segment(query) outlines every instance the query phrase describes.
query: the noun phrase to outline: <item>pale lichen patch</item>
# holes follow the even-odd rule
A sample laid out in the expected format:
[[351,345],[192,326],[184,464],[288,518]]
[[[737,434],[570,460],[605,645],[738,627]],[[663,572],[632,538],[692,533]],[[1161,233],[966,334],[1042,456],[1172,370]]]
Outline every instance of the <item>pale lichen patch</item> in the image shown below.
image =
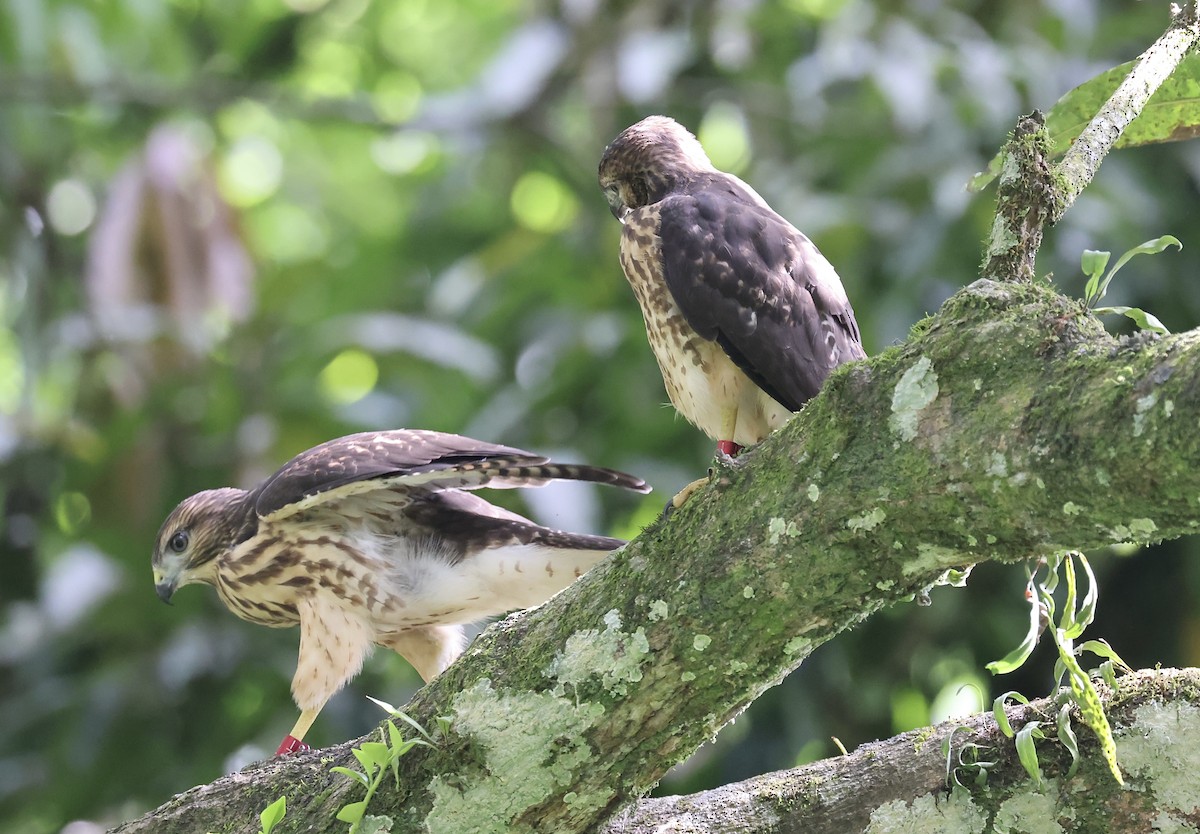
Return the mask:
[[1185,702],[1149,702],[1136,709],[1133,722],[1116,733],[1117,758],[1125,772],[1153,789],[1157,807],[1175,809],[1191,814],[1200,806],[1196,791],[1196,773],[1200,771],[1200,708]]
[[1063,504],[1062,511],[1064,515],[1071,516],[1077,516],[1082,511],[1080,507],[1072,501],[1068,501]]
[[[602,705],[587,702],[579,704],[551,693],[503,693],[493,690],[489,679],[483,679],[455,695],[451,704],[454,732],[473,741],[484,755],[483,772],[464,778],[459,773],[453,786],[436,775],[429,786],[434,801],[425,823],[430,834],[459,834],[466,831],[495,834],[511,831],[510,822],[574,779],[574,771],[590,762],[592,753],[583,737],[605,711]],[[597,808],[611,800],[611,791],[589,795],[577,795],[575,803]]]
[[543,670],[543,675],[558,680],[553,692],[561,696],[567,686],[577,688],[592,677],[599,677],[602,686],[610,695],[623,696],[627,691],[627,683],[642,680],[641,666],[649,659],[650,646],[643,628],[639,627],[632,633],[622,631],[619,613],[614,609],[606,613],[603,619],[605,630],[587,629],[572,634],[547,668]]
[[768,537],[770,544],[777,545],[783,537],[794,538],[800,534],[800,530],[797,524],[793,521],[786,521],[780,517],[772,517],[768,523]]
[[849,518],[845,523],[847,528],[853,531],[860,532],[869,531],[875,528],[887,518],[886,512],[881,507],[877,507],[860,515]]
[[685,671],[681,673],[680,678],[681,681],[687,683],[696,680],[696,674],[690,671]]
[[1141,436],[1145,428],[1145,421],[1149,411],[1154,407],[1158,400],[1158,396],[1157,392],[1152,392],[1137,399],[1135,405],[1135,411],[1133,421],[1134,426],[1132,434],[1136,437]]
[[996,812],[994,827],[997,832],[1022,832],[1022,834],[1059,834],[1065,830],[1058,820],[1062,818],[1073,819],[1073,814],[1064,812],[1057,807],[1055,780],[1048,780],[1045,792],[1024,791],[1019,792],[1002,803]]
[[909,803],[899,799],[883,804],[872,811],[869,823],[863,834],[959,834],[986,830],[987,818],[985,811],[975,806],[966,791],[953,791],[948,798],[940,800],[932,794],[919,797]]
[[809,500],[814,503],[819,500],[820,493],[820,489],[818,485],[813,483],[808,486],[806,493]]
[[694,636],[693,643],[694,650],[698,652],[702,652],[706,650],[712,642],[712,638],[708,635],[704,634],[698,634]]
[[903,440],[910,441],[916,437],[920,412],[937,398],[938,390],[938,377],[929,358],[923,355],[904,372],[894,389],[889,420],[889,428]]
[[783,648],[786,655],[793,655],[805,652],[812,646],[812,640],[803,636],[797,635],[787,641]]
[[667,602],[661,599],[657,599],[651,602],[648,616],[651,622],[657,622],[667,619],[669,615],[669,607]]
[[990,477],[1006,477],[1008,473],[1008,464],[1004,455],[999,452],[992,452],[989,457],[986,472]]
[[1119,524],[1109,530],[1109,536],[1116,542],[1128,542],[1133,540],[1150,538],[1158,529],[1156,523],[1150,518],[1136,518],[1130,520],[1129,525]]
[[904,564],[902,568],[903,574],[907,576],[943,568],[949,565],[966,561],[960,551],[939,545],[933,545],[920,542],[917,546],[917,557]]
[[742,594],[745,599],[752,599],[755,595],[755,591],[753,587],[748,585],[743,588]]

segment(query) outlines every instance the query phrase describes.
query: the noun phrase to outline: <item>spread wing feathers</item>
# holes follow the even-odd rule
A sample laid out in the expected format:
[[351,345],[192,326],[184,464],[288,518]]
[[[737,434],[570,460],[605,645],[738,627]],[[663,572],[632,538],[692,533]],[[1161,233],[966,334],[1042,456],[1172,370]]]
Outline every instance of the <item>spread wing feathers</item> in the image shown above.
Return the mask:
[[736,365],[780,404],[794,412],[818,392],[828,374],[841,363],[865,357],[854,313],[835,270],[806,236],[764,204],[757,195],[733,176],[721,174],[716,184],[691,194],[669,196],[659,204],[663,277],[688,324],[703,338],[718,342]]
[[486,486],[502,488],[540,486],[556,479],[595,481],[646,493],[650,489],[642,479],[614,470],[583,465],[558,464],[541,455],[452,434],[429,431],[403,429],[350,435],[321,444],[293,458],[256,489],[251,497],[257,515],[276,521],[305,509],[382,489],[392,493],[387,502],[397,509],[396,496],[406,492],[423,493],[449,489],[474,489]]
[[456,545],[466,554],[486,549],[521,544],[564,550],[587,550],[612,551],[626,543],[622,540],[605,536],[571,533],[541,526],[515,513],[497,507],[477,496],[454,489],[421,497],[407,508],[406,515],[409,520],[444,537],[451,535]]

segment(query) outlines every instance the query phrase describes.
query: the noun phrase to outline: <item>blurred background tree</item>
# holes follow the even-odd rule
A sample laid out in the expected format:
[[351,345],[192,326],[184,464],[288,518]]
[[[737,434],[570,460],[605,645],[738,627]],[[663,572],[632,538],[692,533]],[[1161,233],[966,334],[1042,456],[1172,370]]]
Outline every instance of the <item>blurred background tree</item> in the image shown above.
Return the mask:
[[[184,591],[169,610],[154,597],[147,560],[158,523],[178,500],[205,487],[251,484],[301,449],[349,431],[405,426],[451,431],[641,473],[658,491],[643,503],[584,487],[533,492],[521,509],[554,526],[633,536],[675,490],[706,467],[712,444],[672,414],[616,256],[619,231],[593,181],[603,145],[643,114],[668,113],[696,130],[717,166],[741,175],[818,244],[840,272],[872,354],[905,336],[909,327],[975,274],[993,198],[963,190],[1021,114],[1141,51],[1167,24],[1166,4],[820,0],[673,2],[458,0],[253,0],[243,3],[15,0],[0,7],[0,830],[88,834],[266,754],[295,718],[288,694],[297,632],[259,629],[232,618],[210,591]],[[1009,679],[991,682],[981,668],[1016,644],[1026,627],[1022,571],[986,565],[965,590],[938,589],[931,607],[897,607],[830,643],[661,785],[660,791],[687,792],[835,753],[832,735],[849,746],[975,709],[996,690],[1048,691],[1053,660],[1048,654]],[[1039,266],[1070,294],[1081,294],[1083,248],[1122,250],[1165,232],[1182,238],[1184,252],[1137,260],[1108,299],[1148,309],[1177,331],[1200,319],[1195,213],[1200,149],[1194,142],[1115,154],[1051,238]],[[1200,657],[1196,544],[1188,539],[1140,555],[1117,548],[1094,557],[1104,593],[1096,626],[1134,666],[1195,664]],[[365,733],[381,716],[363,694],[402,704],[420,681],[404,662],[382,654],[325,711],[309,738],[318,745]]]

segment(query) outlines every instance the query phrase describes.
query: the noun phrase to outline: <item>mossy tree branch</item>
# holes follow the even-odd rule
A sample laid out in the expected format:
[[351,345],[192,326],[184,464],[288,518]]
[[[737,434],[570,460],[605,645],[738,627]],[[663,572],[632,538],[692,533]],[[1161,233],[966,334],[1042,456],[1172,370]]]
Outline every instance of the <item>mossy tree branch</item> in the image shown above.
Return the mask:
[[[904,345],[843,370],[799,416],[664,523],[657,524],[566,592],[534,612],[509,618],[483,635],[462,660],[414,698],[409,713],[428,727],[439,714],[453,717],[452,734],[435,750],[414,751],[402,761],[401,787],[377,794],[373,810],[396,819],[395,831],[588,831],[650,786],[822,643],[877,610],[919,594],[948,569],[986,560],[1019,561],[1064,547],[1095,547],[1118,541],[1150,542],[1196,530],[1200,489],[1200,333],[1114,340],[1082,306],[1042,285],[979,282],[956,295]],[[122,832],[230,830],[230,819],[248,819],[282,792],[293,810],[280,831],[304,831],[305,820],[329,819],[361,790],[327,771],[330,764],[352,764],[345,746],[235,776],[182,798]],[[1158,462],[1149,478],[1145,459]]]
[[[1084,735],[1084,757],[1077,773],[1067,780],[1072,761],[1066,749],[1053,741],[1038,745],[1039,764],[1046,781],[1039,786],[1021,766],[1014,741],[1003,736],[990,712],[909,732],[884,741],[867,744],[848,754],[688,796],[642,799],[603,826],[602,834],[647,834],[664,831],[736,834],[842,834],[870,830],[871,834],[920,831],[930,834],[960,834],[1006,830],[1016,821],[1024,831],[1036,820],[1048,831],[1102,832],[1106,834],[1143,834],[1157,823],[1162,831],[1195,817],[1195,766],[1200,758],[1200,670],[1151,670],[1123,678],[1118,693],[1103,689],[1104,706],[1113,723],[1119,756],[1135,789],[1119,787]],[[1011,726],[1017,729],[1034,720],[1053,727],[1057,710],[1051,698],[1006,709]],[[958,754],[966,749],[965,759],[990,762],[986,779],[976,786],[977,769],[958,766]],[[955,767],[958,784],[971,787],[949,791],[949,766]],[[1057,820],[1070,820],[1070,828],[1058,826]]]
[[[1029,279],[1035,245],[988,260],[1006,281],[980,280],[956,294],[902,345],[839,371],[805,410],[665,522],[656,524],[561,595],[535,611],[509,618],[481,636],[463,659],[413,699],[406,711],[427,727],[449,715],[452,729],[435,749],[416,748],[402,760],[400,786],[384,785],[370,811],[391,816],[398,832],[591,831],[654,783],[823,643],[883,607],[910,599],[937,582],[946,570],[988,560],[1017,562],[1062,548],[1092,548],[1118,541],[1149,542],[1194,531],[1200,497],[1200,330],[1169,337],[1112,338],[1082,306]],[[117,832],[256,831],[257,812],[281,795],[287,795],[289,814],[277,831],[331,830],[337,809],[360,798],[362,788],[328,771],[331,765],[355,765],[346,745],[285,761],[271,762],[185,794]],[[1061,205],[1052,201],[1024,233],[1030,243]]]

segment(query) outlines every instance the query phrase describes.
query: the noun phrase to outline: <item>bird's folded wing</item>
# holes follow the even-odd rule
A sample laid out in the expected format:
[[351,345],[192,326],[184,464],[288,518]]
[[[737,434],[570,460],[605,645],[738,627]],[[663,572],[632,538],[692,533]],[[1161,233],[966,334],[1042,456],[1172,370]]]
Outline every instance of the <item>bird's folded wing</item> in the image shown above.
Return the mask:
[[719,343],[735,364],[771,396],[790,410],[797,410],[817,392],[831,370],[841,363],[864,356],[854,315],[837,273],[812,242],[772,210],[748,198],[739,197],[735,186],[669,197],[658,204],[663,275],[675,301],[690,326],[702,337]]
[[556,479],[595,481],[646,493],[650,489],[641,479],[608,468],[552,463],[546,457],[510,447],[486,443],[458,435],[421,430],[395,430],[351,435],[316,446],[292,459],[256,490],[253,499],[258,516],[278,520],[304,509],[379,490],[395,494],[388,500],[395,506],[394,495],[408,491],[426,493],[449,489],[506,488],[540,486]]

